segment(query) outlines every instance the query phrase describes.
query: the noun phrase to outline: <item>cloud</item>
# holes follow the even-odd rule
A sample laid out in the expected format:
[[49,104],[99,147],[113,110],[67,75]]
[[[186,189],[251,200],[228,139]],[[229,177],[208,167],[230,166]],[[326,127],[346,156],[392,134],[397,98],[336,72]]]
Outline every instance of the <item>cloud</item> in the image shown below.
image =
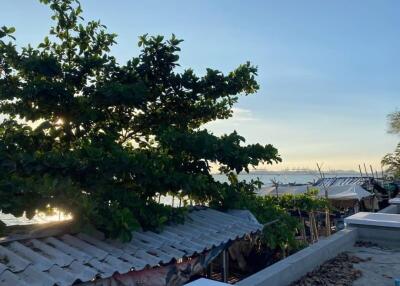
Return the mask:
[[241,108],[233,107],[233,114],[231,118],[222,120],[217,120],[206,124],[203,128],[209,129],[213,132],[219,135],[231,132],[238,129],[243,129],[248,128],[253,125],[260,121],[250,110]]
[[233,107],[232,110],[233,110],[233,114],[232,118],[229,119],[229,121],[243,122],[244,121],[253,121],[257,120],[253,115],[251,111],[247,109],[237,108],[238,107]]

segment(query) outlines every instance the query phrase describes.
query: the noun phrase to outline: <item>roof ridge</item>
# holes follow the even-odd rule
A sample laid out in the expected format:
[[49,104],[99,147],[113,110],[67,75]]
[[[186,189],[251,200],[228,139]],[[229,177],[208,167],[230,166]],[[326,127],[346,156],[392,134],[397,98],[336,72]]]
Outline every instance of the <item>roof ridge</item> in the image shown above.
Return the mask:
[[74,224],[72,220],[67,220],[69,221],[53,222],[36,224],[24,225],[19,225],[7,226],[5,229],[5,236],[0,237],[0,245],[8,242],[39,238],[51,236],[56,236],[68,233],[73,233],[73,226]]

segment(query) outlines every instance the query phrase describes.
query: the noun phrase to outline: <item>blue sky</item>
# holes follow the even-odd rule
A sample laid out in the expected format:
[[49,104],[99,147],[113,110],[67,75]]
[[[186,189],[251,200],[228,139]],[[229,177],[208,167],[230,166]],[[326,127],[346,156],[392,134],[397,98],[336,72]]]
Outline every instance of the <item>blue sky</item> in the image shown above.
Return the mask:
[[[400,2],[395,0],[373,1],[364,0],[312,1],[247,1],[229,0],[131,1],[125,0],[111,1],[82,0],[85,19],[100,19],[110,30],[118,34],[118,44],[112,51],[121,63],[138,53],[137,38],[144,33],[168,35],[174,33],[185,40],[182,44],[181,63],[183,68],[191,67],[201,75],[208,66],[227,72],[248,60],[259,67],[259,81],[261,88],[257,95],[242,98],[235,108],[235,117],[227,121],[213,123],[207,126],[217,134],[229,132],[236,130],[247,138],[249,143],[271,143],[278,148],[284,161],[271,169],[298,167],[315,168],[315,162],[323,163],[325,169],[357,169],[359,163],[366,163],[378,167],[382,156],[394,149],[399,137],[387,134],[386,115],[400,107],[400,16]],[[45,36],[51,24],[47,7],[34,0],[3,1],[0,13],[0,25],[11,25],[17,28],[16,36],[18,45],[36,44]]]

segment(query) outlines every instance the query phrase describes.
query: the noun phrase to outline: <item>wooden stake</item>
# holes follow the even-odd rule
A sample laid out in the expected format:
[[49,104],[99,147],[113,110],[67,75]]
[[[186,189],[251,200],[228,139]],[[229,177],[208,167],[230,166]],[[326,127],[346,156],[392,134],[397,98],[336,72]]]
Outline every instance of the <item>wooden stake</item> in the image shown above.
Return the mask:
[[301,224],[300,227],[300,231],[301,237],[304,243],[306,243],[307,242],[305,228],[305,221],[303,217],[302,216],[301,211],[299,208],[297,209]]
[[314,243],[315,239],[313,238],[315,237],[314,234],[314,230],[312,226],[312,212],[309,212],[309,225],[310,235],[310,239],[311,243]]
[[363,178],[363,174],[362,173],[360,164],[357,166],[359,166],[359,170],[360,172],[361,178]]
[[375,179],[373,169],[371,164],[370,167],[370,168],[373,179]]
[[319,239],[319,235],[316,221],[314,211],[313,213],[313,225],[315,232],[316,238],[317,243]]
[[367,164],[363,163],[364,165],[364,169],[367,177],[369,177],[367,170],[366,165]]
[[[325,210],[325,217],[326,235],[327,237],[331,235],[330,220],[330,215],[329,210],[327,207]],[[321,168],[317,162],[317,167],[321,178],[323,187],[325,192],[325,197],[328,202],[328,190],[325,184],[325,177],[321,170]]]
[[276,193],[276,197],[279,197],[278,188],[279,185],[276,179],[274,177],[271,181],[272,183],[275,188]]
[[309,214],[310,223],[310,227],[311,239],[312,243],[317,242],[318,240],[318,229],[317,231],[315,216],[313,211],[312,210]]

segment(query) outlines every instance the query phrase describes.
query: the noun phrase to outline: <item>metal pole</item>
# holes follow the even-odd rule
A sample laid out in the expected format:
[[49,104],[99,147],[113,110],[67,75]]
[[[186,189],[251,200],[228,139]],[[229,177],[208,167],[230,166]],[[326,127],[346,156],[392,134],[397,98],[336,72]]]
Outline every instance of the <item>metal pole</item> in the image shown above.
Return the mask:
[[228,266],[229,268],[228,262],[228,258],[227,256],[228,254],[226,250],[223,250],[222,255],[223,272],[222,274],[223,282],[227,282],[228,280]]

